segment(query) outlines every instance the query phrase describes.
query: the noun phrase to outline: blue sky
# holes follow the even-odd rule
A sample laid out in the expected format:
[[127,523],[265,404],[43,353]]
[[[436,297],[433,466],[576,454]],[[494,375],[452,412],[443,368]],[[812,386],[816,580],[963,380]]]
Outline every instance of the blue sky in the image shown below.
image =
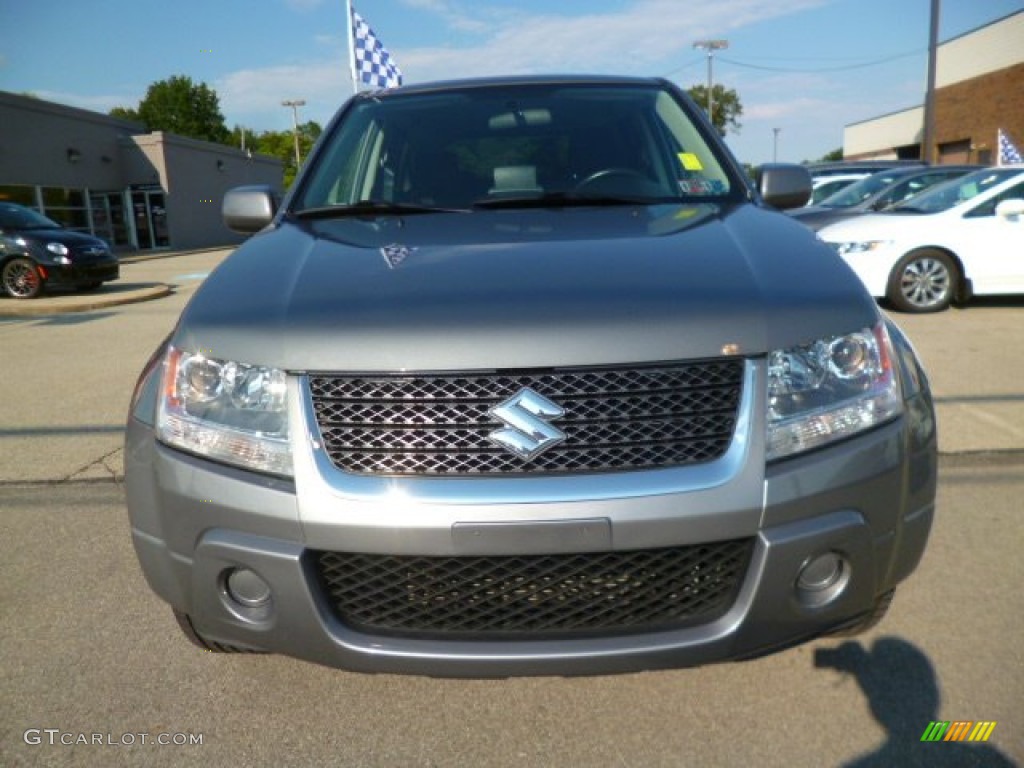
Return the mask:
[[[397,60],[409,82],[478,75],[549,72],[598,73],[666,76],[685,87],[706,81],[706,56],[692,47],[695,40],[727,38],[730,48],[715,55],[713,80],[737,91],[744,107],[741,130],[726,137],[739,158],[752,164],[771,160],[776,147],[779,161],[814,159],[841,145],[844,125],[920,104],[925,90],[930,0],[400,0],[354,0],[357,9]],[[306,99],[299,118],[324,123],[353,91],[347,64],[345,0],[0,0],[0,90],[34,93],[41,98],[104,112],[114,106],[136,106],[151,82],[182,74],[216,89],[228,128],[240,124],[255,130],[289,130],[292,112],[280,106],[282,99]],[[945,40],[1024,8],[1024,0],[942,0],[940,39]]]

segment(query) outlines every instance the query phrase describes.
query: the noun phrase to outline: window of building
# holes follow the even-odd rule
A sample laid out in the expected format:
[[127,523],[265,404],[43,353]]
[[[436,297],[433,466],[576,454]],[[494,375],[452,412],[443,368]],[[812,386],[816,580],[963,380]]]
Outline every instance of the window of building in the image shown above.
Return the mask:
[[35,193],[35,187],[27,185],[0,185],[0,200],[14,203],[33,208],[37,208],[37,203]]

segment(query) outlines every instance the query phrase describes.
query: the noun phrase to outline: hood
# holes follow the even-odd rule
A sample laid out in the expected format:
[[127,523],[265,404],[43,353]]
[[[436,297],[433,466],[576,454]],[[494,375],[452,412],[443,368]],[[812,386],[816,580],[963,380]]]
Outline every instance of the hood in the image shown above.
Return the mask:
[[[923,214],[888,212],[883,212],[840,219],[818,230],[819,237],[826,242],[851,242],[873,240],[898,240],[908,237],[915,240],[915,233],[925,234],[934,229],[933,214]],[[929,237],[924,237],[925,243]]]
[[860,217],[864,215],[859,208],[853,207],[834,208],[818,206],[810,206],[786,212],[797,221],[812,230],[817,232],[836,222]]
[[878,316],[875,305],[843,262],[801,225],[780,214],[746,204],[728,210],[712,206],[667,206],[499,211],[289,222],[252,238],[211,274],[186,308],[174,339],[179,348],[208,349],[211,356],[305,371],[455,370],[583,365],[719,357],[726,350],[748,356],[873,324]]
[[9,237],[17,237],[44,242],[59,242],[71,248],[87,246],[99,246],[108,247],[106,242],[94,236],[63,228],[33,228],[22,230],[9,230]]

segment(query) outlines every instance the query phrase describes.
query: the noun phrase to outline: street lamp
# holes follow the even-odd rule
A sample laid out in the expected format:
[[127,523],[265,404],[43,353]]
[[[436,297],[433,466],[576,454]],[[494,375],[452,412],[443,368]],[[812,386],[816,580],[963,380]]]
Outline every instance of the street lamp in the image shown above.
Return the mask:
[[773,131],[773,162],[777,162],[778,137],[781,130],[782,129],[777,127],[772,129]]
[[296,170],[298,170],[300,163],[300,155],[298,129],[298,122],[297,111],[298,107],[305,106],[306,102],[301,100],[286,100],[281,102],[282,106],[291,108],[293,113],[293,125],[294,145],[296,165]]
[[707,54],[707,67],[708,81],[707,85],[708,117],[709,121],[713,121],[713,99],[712,90],[713,86],[712,67],[713,52],[716,50],[728,49],[729,45],[727,40],[721,39],[717,40],[705,40],[697,41],[693,44],[693,48],[706,50]]

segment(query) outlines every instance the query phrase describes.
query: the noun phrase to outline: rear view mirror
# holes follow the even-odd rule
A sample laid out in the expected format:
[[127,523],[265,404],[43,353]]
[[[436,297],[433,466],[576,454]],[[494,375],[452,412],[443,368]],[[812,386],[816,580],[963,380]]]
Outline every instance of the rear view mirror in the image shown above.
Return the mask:
[[226,226],[237,232],[249,234],[257,232],[269,224],[276,212],[279,202],[277,195],[269,185],[253,185],[233,188],[226,192],[222,206],[222,217]]
[[995,212],[996,216],[1009,219],[1015,219],[1024,216],[1024,199],[1013,198],[1000,202],[996,207]]
[[804,206],[810,197],[812,186],[811,176],[807,169],[801,165],[791,164],[774,163],[761,166],[756,170],[755,181],[762,197],[766,203],[780,209],[788,209]]

